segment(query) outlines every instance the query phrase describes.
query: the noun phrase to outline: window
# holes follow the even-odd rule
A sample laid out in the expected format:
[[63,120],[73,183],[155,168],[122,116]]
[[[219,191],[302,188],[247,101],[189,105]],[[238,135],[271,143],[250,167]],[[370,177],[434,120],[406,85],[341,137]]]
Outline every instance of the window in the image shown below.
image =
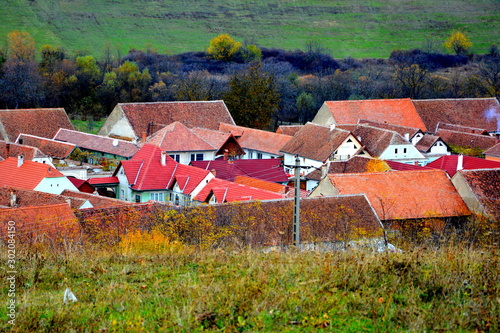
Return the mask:
[[262,159],[263,157],[262,153],[257,153],[257,159]]
[[135,201],[136,203],[140,203],[141,201],[141,196],[139,195],[135,195]]
[[151,200],[158,201],[164,201],[164,193],[162,192],[152,192],[151,195]]
[[173,154],[169,155],[169,156],[177,162],[180,163],[180,154]]
[[398,148],[395,148],[395,154],[398,154]]
[[250,151],[248,153],[248,158],[251,159],[253,158],[253,153],[254,152]]
[[121,199],[124,200],[125,198],[125,193],[124,189],[121,189]]
[[407,152],[407,148],[404,148],[403,151],[404,154],[408,153]]
[[202,161],[204,158],[204,154],[202,153],[198,153],[196,154],[191,154],[191,161]]

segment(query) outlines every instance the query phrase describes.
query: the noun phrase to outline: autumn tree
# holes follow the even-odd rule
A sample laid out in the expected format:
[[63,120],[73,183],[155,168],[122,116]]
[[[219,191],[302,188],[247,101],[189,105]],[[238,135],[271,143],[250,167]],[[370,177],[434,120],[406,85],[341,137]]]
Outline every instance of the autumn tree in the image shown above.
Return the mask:
[[317,111],[316,106],[315,100],[311,94],[306,92],[301,92],[296,100],[297,116],[299,122],[304,124],[313,118],[316,111]]
[[458,55],[466,55],[471,47],[472,45],[471,41],[461,32],[460,31],[456,31],[447,39],[443,45],[445,48],[456,53]]
[[423,93],[427,86],[429,79],[429,73],[427,70],[423,69],[417,64],[414,64],[407,67],[403,66],[397,67],[394,76],[394,80],[396,85],[399,89],[402,97],[408,97],[414,99],[423,98]]
[[273,114],[277,111],[280,99],[274,76],[263,70],[261,62],[253,63],[245,68],[245,70],[237,72],[232,76],[229,82],[229,90],[224,97],[225,102],[232,114],[235,121],[238,125],[261,129],[268,128],[271,122]]
[[214,59],[224,61],[231,61],[235,56],[241,49],[243,45],[239,42],[237,42],[228,34],[223,34],[213,38],[210,42],[210,46],[208,49],[208,54],[212,56]]
[[218,99],[220,97],[221,89],[221,84],[218,84],[217,78],[211,76],[208,71],[204,70],[205,71],[194,71],[187,73],[183,73],[179,78],[177,82],[176,93],[175,95],[177,100],[186,101],[202,101]]

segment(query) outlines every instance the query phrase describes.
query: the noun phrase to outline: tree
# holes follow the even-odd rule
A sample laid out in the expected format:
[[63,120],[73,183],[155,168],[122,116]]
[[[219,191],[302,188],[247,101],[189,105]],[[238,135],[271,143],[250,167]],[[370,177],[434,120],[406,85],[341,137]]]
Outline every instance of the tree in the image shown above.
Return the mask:
[[218,89],[216,79],[210,76],[209,71],[203,70],[205,71],[194,71],[181,75],[178,81],[176,92],[176,99],[184,101],[200,101],[213,100],[218,98],[217,93],[220,89]]
[[315,101],[312,95],[306,92],[301,92],[296,100],[296,104],[299,122],[304,124],[308,121],[311,120],[314,115],[314,112],[317,111]]
[[208,49],[208,54],[212,56],[214,59],[224,61],[229,61],[233,60],[234,56],[241,50],[242,46],[241,42],[237,42],[231,37],[227,34],[222,34],[212,39],[210,43],[210,47]]
[[9,59],[26,62],[30,61],[34,61],[35,57],[36,48],[34,40],[28,32],[21,32],[16,30],[9,33],[8,35],[9,55]]
[[261,62],[248,65],[245,70],[235,73],[231,78],[229,82],[229,91],[225,94],[224,99],[235,121],[238,125],[262,129],[268,128],[273,115],[278,109],[280,98],[276,85],[275,77],[262,69]]
[[458,55],[465,55],[467,54],[469,49],[471,48],[472,44],[468,38],[461,32],[460,31],[456,31],[447,39],[443,45],[445,48],[456,53]]
[[422,98],[424,90],[427,86],[428,81],[429,77],[429,72],[426,70],[419,67],[421,66],[414,64],[408,67],[400,67],[395,70],[394,78],[396,85],[399,89],[403,97],[408,97],[414,99]]

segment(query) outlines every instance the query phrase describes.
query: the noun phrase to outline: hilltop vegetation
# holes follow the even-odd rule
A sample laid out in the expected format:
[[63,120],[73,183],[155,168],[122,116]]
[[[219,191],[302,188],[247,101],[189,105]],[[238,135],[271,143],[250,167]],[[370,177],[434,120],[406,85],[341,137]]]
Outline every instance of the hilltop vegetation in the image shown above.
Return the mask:
[[500,14],[498,2],[493,0],[456,0],[451,2],[434,0],[402,1],[364,1],[360,0],[344,1],[326,1],[318,0],[298,2],[294,0],[273,1],[265,0],[252,1],[232,0],[217,2],[206,0],[195,1],[149,0],[135,1],[127,0],[11,0],[3,2],[0,14],[0,38],[5,38],[11,30],[27,31],[35,38],[39,47],[45,44],[64,48],[71,53],[82,51],[99,56],[109,47],[120,57],[131,49],[149,49],[166,54],[175,54],[193,51],[205,51],[208,47],[208,41],[219,34],[227,33],[246,43],[268,48],[278,48],[288,50],[303,49],[307,42],[320,42],[334,58],[387,58],[393,50],[420,48],[439,51],[443,41],[452,31],[463,30],[473,42],[473,53],[485,53],[492,44],[500,45]]

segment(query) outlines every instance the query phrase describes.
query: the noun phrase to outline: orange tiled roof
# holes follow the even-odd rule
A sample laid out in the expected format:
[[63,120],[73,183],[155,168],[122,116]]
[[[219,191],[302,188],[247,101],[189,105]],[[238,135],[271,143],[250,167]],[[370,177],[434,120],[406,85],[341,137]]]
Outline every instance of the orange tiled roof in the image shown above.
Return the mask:
[[74,144],[59,141],[42,137],[22,133],[17,137],[16,143],[22,143],[22,144],[39,148],[43,153],[47,155],[58,159],[62,159],[67,158],[76,147]]
[[[366,172],[370,162],[374,161],[375,159],[369,157],[361,156],[356,155],[345,161],[330,161],[328,164],[328,169],[326,172],[327,174],[338,173],[359,173]],[[316,180],[321,180],[322,174],[321,168],[317,168],[319,169],[315,169],[305,176],[307,179]],[[385,161],[379,160],[381,164],[389,169],[389,167]]]
[[0,133],[2,136],[3,140],[14,142],[21,132],[22,133],[39,136],[52,139],[60,128],[74,129],[64,109],[62,108],[41,108],[39,109],[26,109],[4,110],[0,110],[0,122],[4,129]]
[[327,101],[324,103],[330,112],[336,124],[357,124],[359,119],[363,119],[385,123],[402,126],[416,128],[426,131],[426,126],[420,117],[412,102],[408,97],[403,99],[390,99],[368,100]]
[[428,218],[433,217],[448,217],[470,215],[469,210],[446,174],[443,170],[423,170],[421,171],[400,171],[377,173],[337,174],[328,174],[328,179],[341,195],[365,193],[381,220]]
[[217,149],[205,141],[180,122],[175,122],[156,132],[152,137],[147,140],[147,143],[152,144],[158,147],[163,151],[171,152],[194,151],[213,151]]
[[26,160],[33,160],[33,158],[42,158],[47,156],[41,152],[38,148],[0,140],[0,157],[4,158],[11,157],[16,157],[22,154]]
[[277,128],[276,133],[281,134],[292,136],[301,129],[303,125],[282,125]]
[[0,205],[6,207],[11,207],[11,203],[12,195],[16,196],[15,197],[14,207],[39,206],[66,203],[69,203],[73,209],[79,209],[87,200],[80,198],[74,198],[63,195],[59,195],[37,191],[5,186],[0,186]]
[[231,202],[236,202],[252,200],[261,200],[282,199],[283,195],[278,193],[237,183],[215,178],[213,178],[200,192],[195,199],[202,202],[206,202],[212,194],[215,196],[218,203]]
[[218,130],[222,131],[232,133],[236,138],[241,147],[248,149],[264,152],[267,152],[276,155],[282,155],[280,152],[281,148],[292,138],[292,136],[261,130],[241,126],[233,125],[225,123],[221,123]]
[[286,194],[288,191],[287,186],[280,184],[259,179],[240,175],[238,175],[233,182],[262,189],[269,191],[278,193],[282,194]]
[[62,173],[47,164],[30,161],[24,161],[21,166],[18,166],[18,158],[10,157],[0,163],[0,186],[10,186],[33,190],[44,178],[61,177],[65,177]]

